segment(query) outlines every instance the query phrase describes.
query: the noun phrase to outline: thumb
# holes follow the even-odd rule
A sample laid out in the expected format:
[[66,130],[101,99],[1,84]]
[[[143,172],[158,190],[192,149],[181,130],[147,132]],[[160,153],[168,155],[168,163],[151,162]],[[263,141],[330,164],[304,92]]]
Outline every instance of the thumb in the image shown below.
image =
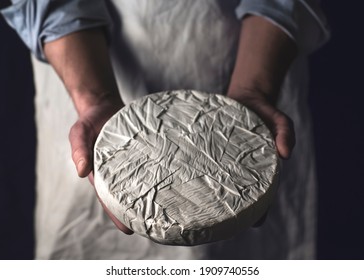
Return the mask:
[[251,102],[244,102],[243,104],[256,113],[264,122],[271,132],[275,140],[276,145],[279,156],[284,159],[288,159],[292,152],[295,145],[295,135],[293,121],[285,114],[276,108],[267,101],[258,99]]
[[275,138],[277,149],[280,156],[284,159],[288,159],[290,156],[295,145],[295,135],[293,121],[287,116],[283,113],[277,110],[275,114],[272,119],[273,122],[270,128]]
[[93,166],[92,161],[93,163],[93,157],[92,153],[93,151],[94,135],[93,130],[84,123],[79,120],[72,127],[69,134],[69,140],[71,145],[72,153],[72,158],[76,167],[77,171],[79,177],[86,177],[92,170]]

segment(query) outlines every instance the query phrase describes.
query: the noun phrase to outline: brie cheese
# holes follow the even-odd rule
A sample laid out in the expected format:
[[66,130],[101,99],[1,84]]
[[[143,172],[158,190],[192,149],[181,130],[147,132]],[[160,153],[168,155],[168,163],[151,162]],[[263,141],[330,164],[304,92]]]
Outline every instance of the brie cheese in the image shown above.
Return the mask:
[[277,185],[278,159],[274,141],[267,127],[256,114],[237,102],[224,96],[187,90],[180,90],[149,95],[135,101],[124,107],[105,124],[95,144],[94,157],[95,186],[100,198],[109,209],[119,220],[136,233],[149,238],[158,243],[174,245],[196,245],[229,238],[239,231],[251,226],[264,214],[271,202]]

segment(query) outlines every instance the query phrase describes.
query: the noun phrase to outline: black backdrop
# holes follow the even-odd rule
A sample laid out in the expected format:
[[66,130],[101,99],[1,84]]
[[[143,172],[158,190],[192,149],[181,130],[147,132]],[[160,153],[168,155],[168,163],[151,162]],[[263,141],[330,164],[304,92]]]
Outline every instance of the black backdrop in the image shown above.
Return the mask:
[[[362,10],[358,1],[348,10],[344,9],[342,1],[323,1],[323,8],[328,16],[332,31],[332,38],[329,43],[311,57],[311,92],[309,100],[314,121],[315,141],[319,186],[318,259],[364,259],[364,217],[364,186],[363,181],[364,167],[363,148],[364,141],[363,108],[362,72],[364,47],[359,29]],[[33,259],[34,238],[33,229],[34,193],[35,128],[33,118],[34,114],[33,101],[34,94],[29,53],[17,36],[0,17],[0,91],[1,97],[0,108],[1,134],[0,141],[0,259]]]
[[361,1],[353,1],[349,4],[342,1],[328,1],[323,1],[323,7],[328,17],[332,31],[331,41],[323,48],[311,57],[311,91],[310,102],[314,120],[319,187],[319,208],[318,257],[326,259],[364,259],[364,185],[363,181],[364,169],[364,156],[363,147],[364,141],[363,72],[363,62],[364,41],[362,37],[362,26],[363,10]]
[[0,107],[0,121],[1,125],[0,136],[0,248],[0,259],[28,259],[33,258],[34,237],[33,230],[34,186],[35,177],[34,173],[35,143],[35,130],[33,117],[34,113],[33,103],[34,91],[29,53],[17,36],[15,32],[8,27],[0,15],[0,92],[1,96]]

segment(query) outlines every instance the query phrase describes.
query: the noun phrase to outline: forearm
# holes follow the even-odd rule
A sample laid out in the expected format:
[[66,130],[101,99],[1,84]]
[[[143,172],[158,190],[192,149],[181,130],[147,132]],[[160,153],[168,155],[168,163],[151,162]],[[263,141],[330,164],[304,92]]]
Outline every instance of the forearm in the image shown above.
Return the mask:
[[296,57],[297,49],[295,43],[278,27],[261,17],[255,16],[244,17],[241,33],[237,56],[235,65],[228,90],[228,96],[240,102],[257,113],[261,117],[272,133],[275,138],[277,148],[279,155],[283,158],[289,158],[295,144],[295,139],[293,123],[285,114],[277,109],[274,105],[278,97],[283,80],[292,61]]
[[269,101],[274,103],[278,96],[283,79],[292,61],[296,57],[297,49],[295,43],[281,29],[262,17],[254,16],[248,16],[243,21],[235,67],[232,75],[228,92],[228,96],[240,101],[244,102],[244,93],[258,92],[264,95]]
[[123,105],[119,95],[110,60],[105,36],[101,28],[94,28],[72,33],[57,40],[44,44],[44,51],[48,61],[52,65],[63,82],[73,101],[77,111],[81,115],[90,107],[97,105],[105,100],[113,102],[120,107]]
[[105,122],[123,106],[114,76],[109,56],[106,40],[102,28],[95,28],[72,33],[54,41],[44,44],[44,51],[47,59],[56,71],[63,82],[72,99],[79,116],[75,124],[71,127],[69,137],[72,150],[72,157],[80,177],[85,177],[91,173],[93,166],[93,147],[97,137]]

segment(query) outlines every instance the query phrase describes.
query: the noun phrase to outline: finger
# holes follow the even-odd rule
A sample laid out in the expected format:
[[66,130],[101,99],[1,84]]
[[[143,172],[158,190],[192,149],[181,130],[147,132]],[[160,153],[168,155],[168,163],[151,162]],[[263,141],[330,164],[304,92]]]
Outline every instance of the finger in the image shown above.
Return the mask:
[[284,159],[288,159],[291,154],[295,144],[295,135],[294,130],[293,123],[290,118],[283,113],[267,102],[262,102],[261,100],[247,105],[248,107],[258,114],[258,115],[264,122],[270,130],[275,140],[278,153],[280,157]]
[[92,185],[92,186],[96,186],[94,184],[94,173],[95,172],[91,171],[88,176],[88,178],[90,182]]
[[128,228],[117,219],[105,205],[101,200],[99,197],[98,197],[101,204],[104,210],[116,226],[118,229],[128,235],[134,234],[133,233],[133,231]]
[[[101,199],[100,198],[96,190],[95,190],[97,197],[102,206],[104,210],[116,226],[117,228],[126,234],[129,235],[133,234],[133,231],[128,228],[117,219],[105,205]],[[89,180],[94,187],[94,176],[93,172],[89,172],[91,173],[88,176]]]
[[85,177],[91,172],[92,168],[92,159],[93,143],[94,139],[93,135],[93,131],[86,126],[82,122],[78,121],[73,126],[70,131],[69,140],[71,144],[72,154],[72,158],[76,166],[77,172],[80,177]]
[[274,133],[277,149],[280,156],[284,159],[288,159],[290,156],[295,145],[295,135],[293,123],[288,117],[283,114],[284,113],[279,112],[275,118],[274,121],[275,128],[274,129]]

